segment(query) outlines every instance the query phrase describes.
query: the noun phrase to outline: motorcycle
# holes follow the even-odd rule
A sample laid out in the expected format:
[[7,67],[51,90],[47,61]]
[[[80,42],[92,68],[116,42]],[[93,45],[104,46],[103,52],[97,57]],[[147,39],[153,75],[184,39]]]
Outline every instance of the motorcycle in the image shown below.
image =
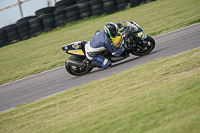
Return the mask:
[[[136,23],[132,21],[130,22],[124,21],[120,21],[122,22],[117,23],[119,28],[120,29],[116,38],[111,38],[113,45],[116,49],[121,47],[125,48],[125,49],[121,55],[116,57],[117,56],[112,56],[112,54],[107,50],[105,51],[100,55],[110,60],[112,63],[120,61],[130,56],[130,54],[138,56],[142,56],[150,53],[155,47],[155,40],[151,37],[144,34],[142,28]],[[85,49],[85,44],[88,42],[84,41],[77,41],[79,42],[74,42],[69,44],[62,47],[62,50],[69,54],[73,55],[69,57],[65,63],[65,67],[67,72],[73,75],[78,76],[88,73],[95,67],[100,67],[96,63],[91,61],[86,58]]]

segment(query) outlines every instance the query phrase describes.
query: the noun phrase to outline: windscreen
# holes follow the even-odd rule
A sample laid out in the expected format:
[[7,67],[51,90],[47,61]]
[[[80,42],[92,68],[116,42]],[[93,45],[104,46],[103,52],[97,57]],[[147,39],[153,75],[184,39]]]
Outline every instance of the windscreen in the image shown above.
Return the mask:
[[135,25],[129,22],[125,21],[121,21],[120,23],[124,26],[122,27],[126,27],[126,32],[134,32],[138,31],[138,27]]

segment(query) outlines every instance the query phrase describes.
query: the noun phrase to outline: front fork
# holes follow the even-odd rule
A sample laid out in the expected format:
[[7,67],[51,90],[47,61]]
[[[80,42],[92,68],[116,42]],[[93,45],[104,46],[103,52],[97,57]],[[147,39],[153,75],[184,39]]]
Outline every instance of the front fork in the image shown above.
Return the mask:
[[148,36],[142,33],[135,33],[134,36],[134,38],[131,38],[127,39],[128,41],[127,40],[125,44],[129,46],[128,49],[130,50],[134,48],[144,49],[145,45],[144,47],[144,42],[142,42],[146,39],[144,38],[148,38],[146,37]]

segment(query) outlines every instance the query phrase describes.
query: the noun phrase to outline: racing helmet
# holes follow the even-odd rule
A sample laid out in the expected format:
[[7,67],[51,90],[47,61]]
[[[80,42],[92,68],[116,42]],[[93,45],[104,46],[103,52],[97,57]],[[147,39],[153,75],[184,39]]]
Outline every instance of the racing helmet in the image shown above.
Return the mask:
[[118,28],[117,24],[116,24],[112,22],[110,22],[106,23],[106,24],[103,29],[104,29],[105,33],[108,33],[106,34],[113,38],[116,38],[118,33]]

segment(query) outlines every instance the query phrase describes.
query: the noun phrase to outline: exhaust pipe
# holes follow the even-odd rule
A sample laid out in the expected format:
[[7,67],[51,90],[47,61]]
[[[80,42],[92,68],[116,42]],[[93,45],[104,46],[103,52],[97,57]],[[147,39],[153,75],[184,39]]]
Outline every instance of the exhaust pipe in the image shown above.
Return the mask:
[[85,67],[84,63],[79,61],[72,60],[68,59],[65,63],[65,65],[74,66],[80,67],[83,68]]

